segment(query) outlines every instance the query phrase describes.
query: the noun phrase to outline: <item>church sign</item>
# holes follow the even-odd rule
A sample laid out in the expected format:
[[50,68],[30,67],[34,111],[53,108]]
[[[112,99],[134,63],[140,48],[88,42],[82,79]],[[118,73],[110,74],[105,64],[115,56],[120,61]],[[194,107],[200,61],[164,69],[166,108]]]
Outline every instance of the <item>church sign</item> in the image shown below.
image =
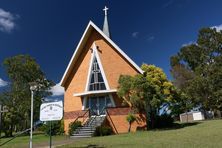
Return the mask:
[[61,120],[63,116],[63,105],[62,101],[57,101],[59,102],[55,102],[45,103],[41,104],[40,109],[40,120],[43,121],[52,121]]

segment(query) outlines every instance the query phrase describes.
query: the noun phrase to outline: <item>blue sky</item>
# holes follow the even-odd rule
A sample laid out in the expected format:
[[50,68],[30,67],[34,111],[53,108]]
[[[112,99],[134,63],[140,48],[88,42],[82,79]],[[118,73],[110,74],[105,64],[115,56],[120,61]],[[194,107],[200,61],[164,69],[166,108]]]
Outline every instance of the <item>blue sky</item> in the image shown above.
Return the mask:
[[[110,1],[106,0],[40,0],[36,1],[24,0],[0,0],[0,64],[5,58],[19,54],[28,54],[35,58],[48,78],[57,83],[61,80],[62,76],[87,24],[91,20],[102,29],[104,14],[103,9],[106,4],[109,8],[109,23],[113,41],[139,65],[143,63],[154,64],[162,68],[171,80],[170,71],[170,65],[169,60],[172,55],[176,54],[183,45],[195,42],[199,28],[217,26],[222,28],[222,1],[218,0],[140,0],[134,1],[120,0],[122,1],[114,0]],[[7,84],[8,79],[1,64],[0,69],[0,87]],[[55,92],[60,89],[55,88]]]

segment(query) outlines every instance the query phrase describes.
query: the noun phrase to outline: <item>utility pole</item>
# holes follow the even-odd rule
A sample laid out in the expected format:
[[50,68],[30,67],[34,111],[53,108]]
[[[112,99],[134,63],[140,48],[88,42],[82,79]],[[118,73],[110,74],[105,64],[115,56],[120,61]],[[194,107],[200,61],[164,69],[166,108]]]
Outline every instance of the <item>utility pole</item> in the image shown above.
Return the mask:
[[32,143],[32,136],[33,132],[32,134],[33,130],[33,105],[34,91],[36,91],[38,86],[37,87],[37,83],[35,82],[30,82],[29,85],[30,85],[31,97],[31,119],[29,120],[31,120],[30,135],[30,148],[32,148],[33,144]]

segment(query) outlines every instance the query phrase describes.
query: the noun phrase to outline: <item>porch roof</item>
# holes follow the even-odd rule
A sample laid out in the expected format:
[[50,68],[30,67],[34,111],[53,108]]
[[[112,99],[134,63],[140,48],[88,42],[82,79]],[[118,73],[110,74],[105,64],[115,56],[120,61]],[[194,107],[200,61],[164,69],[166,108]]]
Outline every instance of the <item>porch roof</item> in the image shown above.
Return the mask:
[[117,90],[115,89],[111,89],[113,90],[102,90],[92,91],[88,91],[80,93],[74,93],[73,97],[74,96],[76,97],[83,96],[91,95],[102,94],[108,94],[117,92]]

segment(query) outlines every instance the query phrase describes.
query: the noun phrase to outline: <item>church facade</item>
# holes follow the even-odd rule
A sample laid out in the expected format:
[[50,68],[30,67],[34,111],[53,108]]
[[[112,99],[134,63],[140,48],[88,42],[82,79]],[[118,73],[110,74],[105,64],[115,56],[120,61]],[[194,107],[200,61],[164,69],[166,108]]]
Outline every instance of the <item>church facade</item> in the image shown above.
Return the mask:
[[[118,84],[118,80],[120,75],[135,75],[139,73],[143,73],[139,66],[132,60],[111,40],[110,35],[107,17],[107,8],[105,8],[105,16],[104,25],[102,30],[98,27],[91,21],[89,22],[72,57],[62,78],[60,85],[65,88],[64,99],[64,129],[66,133],[68,132],[69,124],[77,119],[85,122],[84,118],[89,118],[92,116],[104,116],[106,121],[103,123],[112,127],[114,133],[123,133],[128,131],[128,124],[126,120],[126,117],[130,111],[130,107],[122,106],[122,98],[119,98],[117,94]],[[138,120],[132,125],[132,131],[134,131],[138,128],[145,126],[145,121],[143,117],[139,115],[137,115]]]

